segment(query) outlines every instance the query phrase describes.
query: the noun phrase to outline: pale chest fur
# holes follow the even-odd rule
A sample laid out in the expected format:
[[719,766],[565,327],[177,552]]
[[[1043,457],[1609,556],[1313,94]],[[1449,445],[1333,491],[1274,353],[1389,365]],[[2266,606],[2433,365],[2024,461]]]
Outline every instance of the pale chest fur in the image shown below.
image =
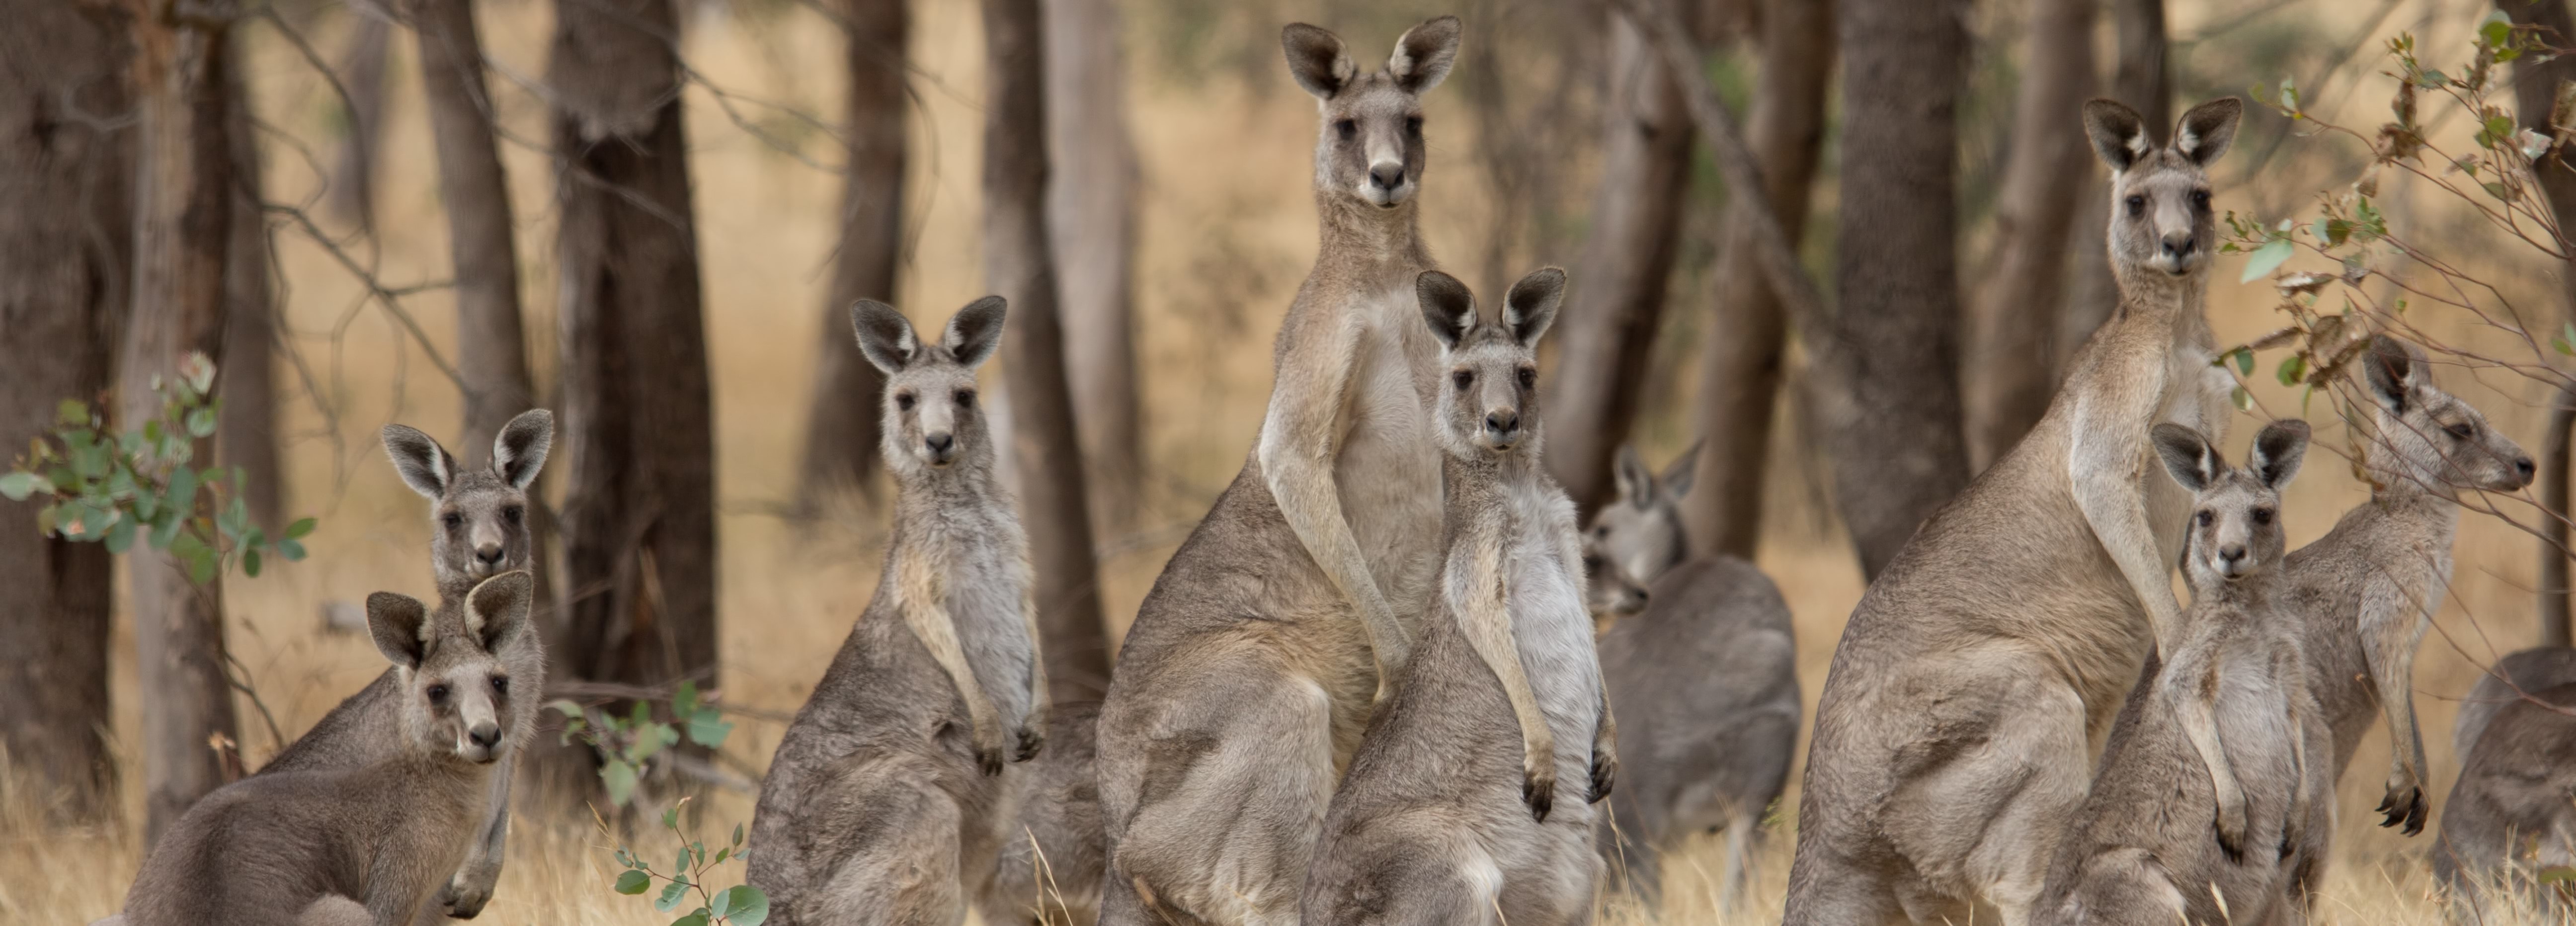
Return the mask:
[[937,601],[954,623],[964,655],[1003,723],[1016,725],[1033,707],[1030,688],[1036,660],[1036,642],[1030,638],[1022,609],[1032,578],[1024,532],[1006,512],[963,510],[940,519],[922,519],[908,525],[896,561],[897,607],[908,608],[923,600]]
[[1424,325],[1409,277],[1404,287],[1362,298],[1349,308],[1346,323],[1358,327],[1359,334],[1341,417],[1334,476],[1343,512],[1375,578],[1399,616],[1418,615],[1427,602],[1433,550],[1438,548],[1442,520],[1440,459],[1430,430],[1429,409],[1437,384],[1437,347]]
[[[2203,339],[2187,335],[2175,337],[2164,366],[2162,395],[2155,423],[2172,423],[2188,427],[2223,445],[2235,413],[2231,403],[2235,382],[2225,369],[2212,364],[2216,353]],[[2147,449],[2140,470],[2140,484],[2160,555],[2165,562],[2175,561],[2181,553],[2193,495],[2173,480],[2152,459],[2153,449]]]
[[[1498,495],[1499,507],[1481,514],[1501,521],[1504,605],[1529,683],[1554,735],[1561,777],[1588,775],[1590,745],[1602,710],[1600,669],[1589,614],[1584,605],[1585,581],[1579,558],[1579,535],[1572,504],[1557,487],[1532,477],[1504,487]],[[1451,601],[1464,601],[1471,590],[1463,587],[1471,572],[1462,544],[1446,567]],[[1452,608],[1451,619],[1462,618]]]

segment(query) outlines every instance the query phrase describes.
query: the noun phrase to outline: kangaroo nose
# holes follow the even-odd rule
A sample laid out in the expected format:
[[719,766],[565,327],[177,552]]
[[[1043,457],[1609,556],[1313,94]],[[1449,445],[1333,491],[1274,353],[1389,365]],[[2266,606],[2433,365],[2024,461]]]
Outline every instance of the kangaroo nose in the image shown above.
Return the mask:
[[1371,183],[1378,189],[1391,191],[1399,187],[1404,179],[1404,167],[1399,163],[1379,163],[1371,166],[1369,173]]
[[2162,252],[2165,256],[2178,259],[2190,256],[2196,249],[2196,237],[2190,232],[2171,232],[2162,236],[2161,241]]
[[2231,565],[2243,560],[2247,554],[2247,550],[2242,544],[2229,544],[2221,546],[2218,552],[2222,561]]
[[1496,410],[1488,413],[1483,422],[1488,431],[1498,436],[1509,436],[1518,430],[1518,416],[1517,411],[1507,410]]
[[501,729],[496,723],[487,722],[474,726],[468,733],[469,739],[478,746],[488,749],[497,747],[501,740]]
[[475,551],[475,556],[481,562],[487,565],[496,565],[502,560],[505,551],[501,544],[495,542],[479,545]]
[[925,436],[924,441],[928,449],[939,454],[945,454],[951,451],[955,445],[953,435],[946,433],[933,433]]
[[2522,482],[2527,485],[2536,477],[2536,466],[2533,460],[2527,456],[2522,456],[2514,460],[2514,467]]

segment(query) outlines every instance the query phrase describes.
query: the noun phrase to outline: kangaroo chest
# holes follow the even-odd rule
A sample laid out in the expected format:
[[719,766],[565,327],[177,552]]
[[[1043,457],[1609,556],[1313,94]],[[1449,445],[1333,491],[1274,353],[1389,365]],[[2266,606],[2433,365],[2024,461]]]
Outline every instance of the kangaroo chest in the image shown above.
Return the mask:
[[[2223,442],[2233,420],[2232,395],[2236,383],[2223,368],[2213,365],[2215,351],[2196,337],[2177,337],[2167,355],[2163,392],[2156,423],[2172,423],[2191,428],[2217,442]],[[2142,464],[2139,479],[2152,530],[2164,562],[2172,562],[2180,556],[2193,497],[2151,460],[2153,450],[2143,451],[2151,457]]]
[[1589,748],[1601,708],[1601,680],[1589,614],[1583,602],[1584,580],[1576,556],[1577,538],[1571,503],[1551,486],[1536,483],[1506,488],[1501,492],[1503,595],[1517,649],[1530,685],[1555,737],[1562,775],[1588,774]]
[[1405,288],[1376,295],[1355,308],[1355,321],[1361,328],[1344,403],[1339,448],[1334,464],[1336,486],[1343,512],[1375,578],[1400,616],[1416,615],[1427,600],[1432,560],[1426,551],[1437,550],[1442,522],[1440,458],[1430,433],[1428,406],[1436,383],[1437,350],[1424,326],[1409,280]]

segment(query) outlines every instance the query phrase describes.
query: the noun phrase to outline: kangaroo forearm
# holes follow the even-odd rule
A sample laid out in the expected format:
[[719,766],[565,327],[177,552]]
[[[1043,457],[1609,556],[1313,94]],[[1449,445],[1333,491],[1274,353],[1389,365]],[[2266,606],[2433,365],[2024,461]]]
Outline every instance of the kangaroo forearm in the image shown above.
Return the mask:
[[1336,483],[1321,461],[1282,457],[1264,473],[1285,521],[1323,573],[1357,612],[1381,662],[1390,667],[1401,664],[1410,645],[1401,627],[1394,623],[1392,609],[1377,586],[1342,509]]
[[2421,781],[2424,766],[2423,749],[2412,697],[2412,665],[2426,610],[2409,607],[2410,612],[2363,616],[2365,654],[2390,736],[2392,772],[2411,774]]
[[1512,633],[1500,558],[1500,537],[1483,536],[1472,539],[1477,553],[1468,565],[1468,581],[1458,604],[1459,616],[1471,646],[1500,681],[1520,727],[1525,751],[1533,756],[1553,753],[1552,735],[1537,704]]
[[1031,709],[1024,725],[1043,730],[1051,714],[1051,691],[1036,608],[1033,596],[1024,592],[1021,603],[1025,630],[1031,643]]
[[2144,609],[2159,651],[2169,653],[2174,641],[2171,635],[2177,623],[2178,607],[2143,504],[2132,480],[2123,480],[2109,474],[2094,474],[2078,480],[2075,493],[2078,506]]
[[900,595],[898,605],[906,626],[948,676],[967,706],[976,744],[989,744],[995,711],[965,657],[954,621],[941,600],[941,590],[932,567],[916,554],[906,554],[899,562]]
[[2210,704],[2198,696],[2186,695],[2180,699],[2182,708],[2178,716],[2186,739],[2200,758],[2211,778],[2214,796],[2222,814],[2233,813],[2242,820],[2244,795],[2227,759]]

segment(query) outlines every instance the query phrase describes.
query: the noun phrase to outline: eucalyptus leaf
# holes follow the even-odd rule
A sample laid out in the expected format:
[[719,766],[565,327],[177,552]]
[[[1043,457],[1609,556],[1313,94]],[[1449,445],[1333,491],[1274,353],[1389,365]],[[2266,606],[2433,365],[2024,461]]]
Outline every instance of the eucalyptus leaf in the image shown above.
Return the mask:
[[283,533],[284,539],[298,539],[310,534],[317,526],[315,518],[307,517],[291,522]]
[[2239,282],[2251,282],[2265,276],[2283,264],[2294,253],[2294,246],[2288,238],[2280,237],[2271,240],[2251,253],[2248,258]]
[[650,877],[645,871],[630,869],[620,873],[615,883],[615,889],[618,893],[628,895],[640,895],[650,887]]
[[603,764],[600,773],[611,804],[617,806],[624,806],[629,802],[637,783],[637,769],[632,765],[614,758],[609,758]]
[[12,501],[24,501],[34,493],[40,490],[50,494],[54,488],[50,482],[34,472],[16,471],[0,476],[0,497],[5,497]]
[[762,926],[769,913],[769,902],[764,892],[759,888],[749,884],[743,884],[729,889],[726,893],[733,896],[728,903],[728,922],[736,926]]
[[665,887],[654,903],[658,911],[667,912],[676,907],[684,897],[688,884],[684,876],[677,877]]

